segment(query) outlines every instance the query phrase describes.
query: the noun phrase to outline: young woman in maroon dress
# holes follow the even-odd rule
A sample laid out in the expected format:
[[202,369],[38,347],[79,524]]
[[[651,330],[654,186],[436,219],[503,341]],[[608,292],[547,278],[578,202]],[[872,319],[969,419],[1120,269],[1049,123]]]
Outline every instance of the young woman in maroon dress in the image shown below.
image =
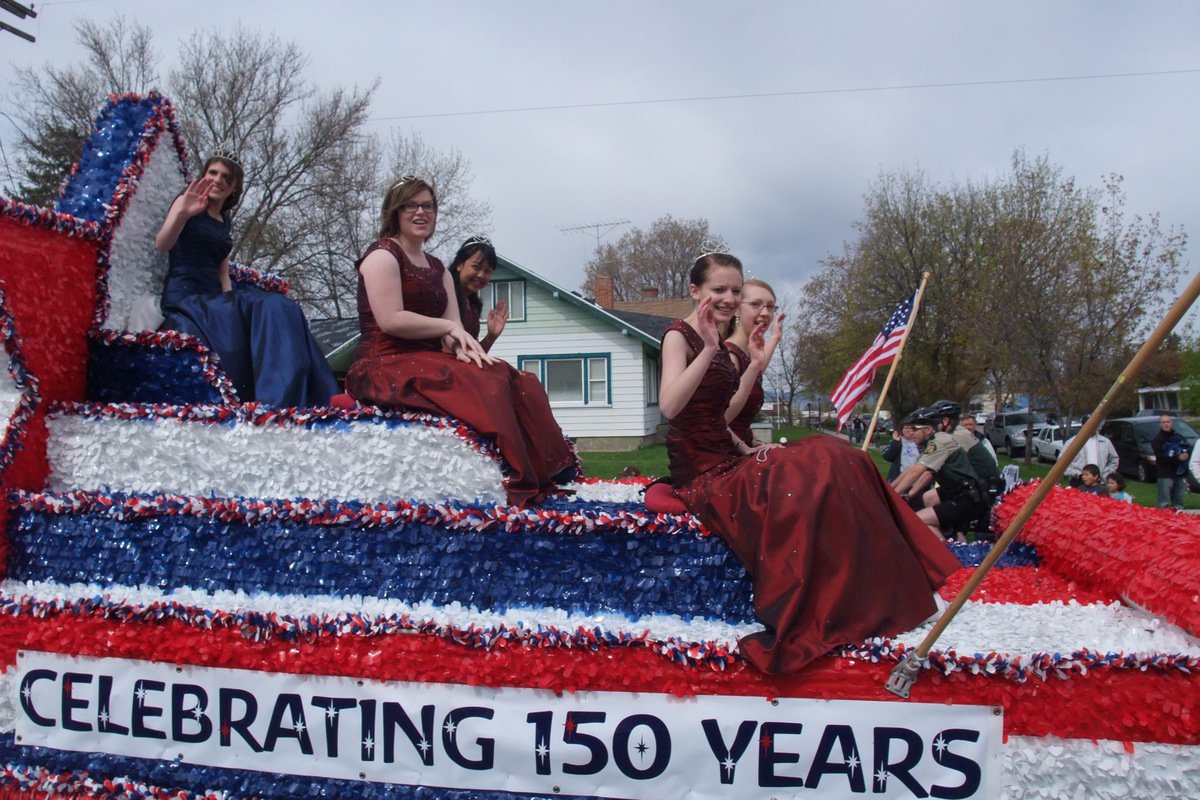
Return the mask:
[[[730,428],[741,441],[752,447],[765,444],[754,439],[751,426],[763,406],[764,396],[762,377],[781,339],[785,314],[774,317],[777,302],[774,290],[766,282],[756,278],[744,281],[739,309],[732,332],[724,344],[736,358],[741,378],[738,390],[731,400],[725,416]],[[766,331],[774,319],[775,325],[757,363],[750,355],[749,339],[759,325]]]
[[505,486],[510,504],[532,504],[554,489],[554,476],[575,466],[575,458],[551,412],[546,394],[535,378],[487,355],[479,342],[462,327],[451,277],[439,260],[423,251],[423,244],[435,231],[437,206],[434,188],[423,180],[408,175],[391,186],[384,199],[379,240],[369,247],[358,264],[358,304],[361,338],[355,362],[346,376],[346,391],[364,404],[411,409],[456,418],[497,444],[512,473]]
[[[956,559],[886,484],[870,457],[832,437],[812,436],[790,445],[747,446],[728,429],[724,413],[740,382],[733,356],[721,345],[718,329],[738,311],[742,282],[740,261],[726,254],[709,254],[698,259],[692,270],[690,292],[698,307],[688,318],[672,323],[664,335],[660,407],[669,420],[667,444],[673,486],[690,511],[731,547],[753,579],[755,612],[766,628],[739,641],[739,652],[765,673],[791,673],[837,646],[916,628],[938,610],[932,593],[959,565]],[[764,327],[759,325],[749,339],[750,355],[762,358]]]

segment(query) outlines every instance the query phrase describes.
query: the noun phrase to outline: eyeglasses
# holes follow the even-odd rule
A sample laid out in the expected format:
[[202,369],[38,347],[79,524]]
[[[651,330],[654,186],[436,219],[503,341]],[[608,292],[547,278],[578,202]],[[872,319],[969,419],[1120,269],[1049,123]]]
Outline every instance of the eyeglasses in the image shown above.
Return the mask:
[[776,305],[772,303],[768,303],[764,301],[743,301],[743,303],[753,309],[756,313],[764,309],[773,314],[776,309]]
[[405,212],[411,214],[416,214],[419,210],[428,213],[437,213],[437,205],[431,202],[427,203],[421,203],[409,202],[401,205],[401,209]]

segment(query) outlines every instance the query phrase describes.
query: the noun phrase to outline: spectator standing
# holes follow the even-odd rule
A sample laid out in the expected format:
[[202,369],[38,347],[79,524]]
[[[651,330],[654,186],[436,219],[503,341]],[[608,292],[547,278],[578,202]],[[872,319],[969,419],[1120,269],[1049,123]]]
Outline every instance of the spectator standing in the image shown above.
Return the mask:
[[998,459],[996,453],[992,444],[977,428],[976,418],[969,414],[962,418],[958,425],[969,432],[980,442],[991,457],[993,461],[998,463]]
[[[1119,459],[1116,450],[1110,439],[1097,431],[1082,447],[1065,471],[1066,478],[1079,478],[1085,466],[1090,464],[1098,466],[1101,475],[1108,475],[1118,471]],[[1076,437],[1071,437],[1064,444],[1064,449],[1069,448]]]
[[881,451],[881,457],[890,463],[887,477],[889,483],[894,481],[902,472],[916,462],[920,456],[920,450],[913,438],[913,425],[906,420],[901,423],[899,432],[893,430],[890,443]]
[[1181,435],[1173,430],[1173,418],[1169,415],[1165,414],[1160,417],[1160,429],[1151,443],[1156,459],[1158,496],[1157,505],[1161,508],[1170,506],[1178,510],[1183,509],[1183,494],[1189,460],[1189,454],[1186,442]]

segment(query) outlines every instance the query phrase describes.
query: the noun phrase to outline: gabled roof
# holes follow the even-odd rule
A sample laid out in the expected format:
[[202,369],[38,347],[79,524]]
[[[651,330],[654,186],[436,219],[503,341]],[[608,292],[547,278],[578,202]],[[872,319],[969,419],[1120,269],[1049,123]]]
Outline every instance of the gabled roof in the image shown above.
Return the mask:
[[675,318],[634,312],[609,309],[609,313],[649,335],[655,337],[660,347],[662,337],[665,333],[668,326],[673,322]]
[[550,292],[553,297],[563,300],[580,308],[624,334],[630,336],[655,349],[661,349],[661,334],[656,332],[656,320],[665,320],[664,326],[673,320],[666,318],[628,312],[616,312],[603,308],[575,293],[560,286],[502,256],[498,256],[499,264],[510,271]]

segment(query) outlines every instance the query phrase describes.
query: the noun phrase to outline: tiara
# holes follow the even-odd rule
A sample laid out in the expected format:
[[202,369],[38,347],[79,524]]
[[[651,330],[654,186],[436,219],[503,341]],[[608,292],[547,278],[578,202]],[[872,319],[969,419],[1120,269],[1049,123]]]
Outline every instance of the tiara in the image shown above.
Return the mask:
[[474,235],[465,241],[462,246],[463,248],[476,245],[485,245],[489,247],[493,246],[492,241],[487,237],[483,235]]
[[707,240],[701,245],[703,252],[696,257],[694,261],[699,261],[707,257],[715,255],[729,255],[723,242],[710,240]]
[[228,145],[222,144],[216,147],[211,153],[210,158],[218,158],[232,163],[242,170],[242,165],[234,149]]
[[408,174],[401,177],[390,186],[388,190],[389,192],[394,189],[408,182],[420,181],[425,182],[416,175]]

